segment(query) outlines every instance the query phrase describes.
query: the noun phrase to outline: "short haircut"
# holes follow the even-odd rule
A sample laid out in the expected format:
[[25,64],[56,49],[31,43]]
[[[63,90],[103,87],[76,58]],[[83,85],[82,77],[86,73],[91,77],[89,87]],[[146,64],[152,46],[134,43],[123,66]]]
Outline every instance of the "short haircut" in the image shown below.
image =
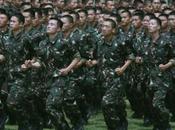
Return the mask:
[[62,28],[63,24],[63,22],[57,17],[52,17],[48,20],[56,20],[57,22],[58,27]]
[[162,24],[160,19],[156,17],[149,19],[152,20],[156,20],[157,24],[161,27],[161,23]]
[[157,17],[162,17],[160,16],[165,17],[166,17],[167,20],[169,15],[162,13]]
[[138,16],[140,20],[143,20],[144,17],[144,13],[135,12],[133,15],[134,16]]
[[27,13],[29,13],[32,18],[35,18],[35,13],[33,9],[34,8],[29,8],[31,9],[27,9],[22,12]]
[[127,13],[130,18],[132,16],[130,11],[126,9],[121,12],[122,13]]
[[24,24],[25,20],[24,16],[20,13],[15,13],[10,16],[13,17],[13,16],[17,18],[19,22],[20,23]]
[[0,14],[6,15],[9,21],[10,17],[10,16],[5,9],[0,8]]
[[68,19],[69,23],[74,23],[73,17],[70,15],[65,15],[61,17],[64,18]]
[[103,21],[108,22],[110,22],[112,27],[112,28],[116,28],[117,26],[115,21],[111,19],[106,19]]

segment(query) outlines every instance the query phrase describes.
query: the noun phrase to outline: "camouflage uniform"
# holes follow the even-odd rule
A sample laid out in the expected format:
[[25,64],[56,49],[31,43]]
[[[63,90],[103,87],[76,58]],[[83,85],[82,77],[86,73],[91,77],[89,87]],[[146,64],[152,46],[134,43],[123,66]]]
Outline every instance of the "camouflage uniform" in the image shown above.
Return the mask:
[[[73,126],[73,129],[79,129],[77,128],[83,129],[83,120],[81,111],[79,107],[79,102],[78,102],[81,98],[81,91],[79,85],[79,74],[83,72],[82,71],[81,69],[74,69],[73,71],[69,73],[67,83],[67,87],[64,88],[64,110],[66,114],[66,115],[70,120]],[[70,46],[71,48],[71,55],[70,60],[72,60],[76,58],[81,59],[80,53],[78,49],[80,44],[83,43],[84,39],[83,35],[81,35],[79,30],[75,28],[69,35],[68,37],[64,38],[64,42]],[[65,64],[68,65],[70,64]]]
[[[7,110],[6,101],[8,93],[7,82],[8,73],[7,70],[7,63],[6,61],[2,61],[4,62],[0,63],[1,72],[0,73],[0,116],[1,114],[0,119],[0,129],[3,130],[4,128],[5,123],[7,116],[6,114]],[[1,32],[0,35],[0,54],[4,56],[6,58],[5,44],[9,37],[8,32],[8,31],[4,32]]]
[[165,105],[165,99],[167,92],[169,88],[172,84],[172,80],[171,69],[168,69],[164,71],[160,71],[159,66],[160,64],[164,64],[169,62],[170,61],[174,64],[174,59],[175,54],[174,50],[173,45],[170,40],[165,37],[161,37],[161,35],[158,40],[154,43],[151,42],[150,45],[147,50],[148,50],[147,58],[145,58],[146,61],[148,66],[147,66],[149,70],[149,82],[148,86],[149,88],[153,93],[153,100],[152,98],[154,119],[153,125],[154,123],[154,129],[158,129],[165,130],[169,128],[169,112]]
[[72,54],[70,49],[71,49],[69,45],[66,43],[62,41],[62,35],[60,32],[55,38],[55,39],[51,41],[47,35],[44,40],[39,43],[39,46],[37,50],[37,56],[40,61],[45,68],[44,75],[43,79],[45,79],[46,87],[47,87],[49,92],[46,101],[46,110],[56,130],[67,130],[70,128],[69,127],[64,117],[63,110],[62,105],[63,107],[64,91],[64,90],[67,85],[68,76],[60,76],[59,74],[59,70],[60,68],[64,68],[70,62]]
[[[135,113],[132,115],[137,117],[141,117],[143,116],[144,104],[144,92],[146,88],[145,89],[146,83],[146,78],[147,76],[145,72],[144,73],[145,69],[144,64],[139,64],[134,62],[131,66],[132,74],[132,82],[131,86],[128,91],[128,99],[131,105],[131,108]],[[143,55],[144,45],[144,41],[146,37],[146,35],[144,30],[143,28],[138,32],[137,31],[136,35],[133,40],[133,46],[132,44],[135,54],[135,56],[142,57]]]
[[[172,116],[171,121],[175,121],[175,106],[174,102],[175,98],[175,68],[172,68],[171,70],[172,76],[172,80],[173,82],[171,87],[170,85],[170,88],[167,93],[166,100],[166,105],[169,110],[172,114]],[[175,43],[174,42],[175,38],[175,34],[171,29],[169,32],[170,40],[171,38],[173,46],[175,49]]]
[[91,114],[91,107],[94,107],[94,105],[97,100],[97,96],[94,95],[97,95],[96,86],[95,87],[97,79],[96,78],[96,66],[92,67],[90,67],[86,66],[86,62],[89,60],[93,60],[96,59],[97,41],[97,39],[95,33],[92,31],[87,30],[87,28],[85,28],[80,30],[81,38],[82,40],[79,45],[78,48],[79,51],[81,56],[81,60],[83,63],[83,64],[79,70],[81,72],[79,75],[79,84],[82,96],[81,95],[82,99],[80,103],[80,107],[82,114],[82,115],[86,122],[87,120]]
[[99,44],[98,50],[99,64],[99,78],[102,83],[101,85],[107,90],[102,100],[102,108],[105,121],[109,130],[123,129],[127,129],[127,123],[125,107],[126,107],[125,103],[123,99],[124,95],[124,91],[123,81],[124,75],[122,76],[118,76],[115,71],[115,67],[116,68],[124,64],[125,59],[131,59],[134,57],[130,57],[130,52],[128,47],[129,47],[127,43],[121,41],[121,40],[118,36],[117,38],[113,38],[111,41],[107,41],[103,40]]
[[29,49],[30,51],[30,46],[27,41],[27,38],[23,35],[24,33],[25,32],[21,31],[15,37],[11,32],[10,37],[8,42],[6,42],[6,48],[8,65],[8,69],[9,75],[8,84],[10,88],[10,93],[7,100],[8,104],[10,110],[15,110],[18,116],[16,117],[18,122],[19,128],[17,129],[20,129],[27,128],[29,123],[28,122],[26,119],[28,114],[28,111],[26,111],[27,103],[25,99],[25,93],[27,90],[29,82],[25,82],[27,81],[26,76],[28,72],[29,71],[24,71],[21,69],[21,65],[23,64],[26,59],[31,59],[31,55]]

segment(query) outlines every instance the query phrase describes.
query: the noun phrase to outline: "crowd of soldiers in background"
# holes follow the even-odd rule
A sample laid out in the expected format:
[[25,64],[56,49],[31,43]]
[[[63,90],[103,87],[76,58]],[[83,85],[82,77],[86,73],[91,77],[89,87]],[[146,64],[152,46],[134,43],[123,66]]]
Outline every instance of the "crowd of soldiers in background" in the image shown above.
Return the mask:
[[112,0],[13,0],[0,0],[0,84],[1,88],[0,99],[0,130],[5,129],[5,123],[14,123],[18,125],[18,130],[41,130],[45,127],[53,127],[57,130],[84,130],[84,125],[88,124],[88,119],[94,114],[102,110],[107,128],[107,130],[127,130],[128,126],[125,99],[128,99],[133,113],[132,118],[138,118],[143,119],[143,126],[147,127],[153,125],[153,130],[171,130],[170,121],[175,121],[175,70],[173,67],[175,63],[175,1],[151,0],[122,0],[118,1]]

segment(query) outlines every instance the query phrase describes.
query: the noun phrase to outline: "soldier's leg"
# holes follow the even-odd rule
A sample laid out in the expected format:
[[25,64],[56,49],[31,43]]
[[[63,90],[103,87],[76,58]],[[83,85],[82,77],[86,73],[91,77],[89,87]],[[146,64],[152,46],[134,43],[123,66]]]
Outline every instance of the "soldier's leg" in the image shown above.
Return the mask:
[[0,79],[1,80],[0,83],[0,88],[1,86],[0,93],[0,130],[4,130],[6,119],[7,121],[7,108],[6,101],[8,93],[7,88],[6,90],[7,86],[7,85],[4,79],[1,77],[3,79]]
[[63,101],[63,92],[62,88],[65,87],[65,83],[64,79],[59,79],[55,81],[54,82],[51,86],[48,97],[47,96],[46,105],[46,110],[50,119],[51,119],[51,121],[55,128],[55,130],[68,130],[70,129],[68,124],[66,120],[62,109]]
[[106,92],[104,96],[103,95],[102,104],[102,108],[105,121],[108,128],[108,130],[117,130],[121,129],[123,130],[127,130],[127,125],[128,127],[126,116],[127,115],[125,109],[126,106],[123,97],[124,95],[121,84],[118,83],[120,82],[115,82],[115,86],[113,86],[108,90]]
[[9,95],[7,99],[7,102],[9,110],[15,113],[18,126],[18,129],[21,130],[25,130],[29,129],[30,125],[29,127],[28,113],[29,114],[26,110],[25,108],[26,106],[25,91],[24,87],[20,87],[23,85],[21,81],[17,82],[13,83],[13,84],[10,90]]
[[160,86],[159,85],[160,89],[159,87],[157,91],[155,91],[153,99],[154,115],[154,123],[153,121],[154,129],[157,130],[166,130],[170,128],[169,119],[169,112],[167,108],[165,106],[165,99],[167,92],[167,88],[163,88]]
[[77,100],[80,96],[80,90],[75,81],[75,79],[69,79],[67,87],[64,92],[64,110],[66,114],[66,115],[70,120],[72,124],[73,128],[73,130],[81,130],[85,129],[83,127],[84,124],[81,111],[80,111]]

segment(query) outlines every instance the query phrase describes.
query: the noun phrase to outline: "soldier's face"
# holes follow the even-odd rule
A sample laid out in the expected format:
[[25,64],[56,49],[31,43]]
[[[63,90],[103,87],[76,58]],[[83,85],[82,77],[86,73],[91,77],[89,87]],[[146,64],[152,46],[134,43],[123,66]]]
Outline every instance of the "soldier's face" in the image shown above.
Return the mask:
[[85,5],[89,6],[93,6],[93,0],[88,0],[87,4]]
[[70,5],[68,5],[72,8],[74,8],[78,7],[78,0],[71,0]]
[[148,30],[150,33],[154,33],[160,30],[160,27],[155,19],[151,19],[149,22]]
[[4,4],[4,0],[0,0],[0,5],[3,5]]
[[153,6],[154,11],[155,10],[159,10],[161,6],[161,4],[160,0],[153,0],[152,4]]
[[21,25],[19,22],[18,18],[14,16],[12,16],[10,20],[10,26],[11,30],[15,31],[20,29]]
[[170,27],[174,29],[175,29],[175,15],[169,15],[168,19]]
[[142,24],[142,20],[138,17],[140,16],[133,16],[132,19],[132,24],[133,24],[135,28],[140,28]]
[[25,19],[24,27],[25,26],[30,26],[32,24],[32,20],[33,20],[31,17],[29,12],[24,12],[22,13]]
[[115,8],[115,4],[113,0],[109,1],[107,1],[106,5],[107,9],[112,10]]
[[64,32],[68,32],[72,27],[72,25],[69,21],[68,19],[63,17],[62,19],[61,17],[61,20],[63,23],[62,31]]
[[89,22],[93,22],[94,21],[96,16],[94,11],[93,10],[89,10],[88,13],[88,20]]
[[111,33],[112,35],[115,29],[113,29],[111,23],[108,21],[104,21],[102,25],[101,31],[102,29],[102,35],[105,37],[107,37],[111,35]]
[[81,20],[79,20],[81,25],[85,23],[86,19],[86,14],[82,12],[79,13],[80,19]]
[[142,22],[142,24],[144,28],[148,28],[149,24],[150,17],[149,16],[145,16]]
[[6,26],[7,26],[8,22],[8,17],[6,15],[2,14],[0,14],[0,28],[2,28]]
[[59,28],[57,24],[57,20],[49,20],[47,27],[47,33],[50,34],[56,34],[59,30]]
[[131,19],[127,12],[123,12],[122,14],[121,12],[121,19],[122,17],[121,21],[121,25],[124,26],[128,26],[130,23]]
[[40,24],[40,19],[38,13],[35,12],[35,19],[33,21],[33,25],[34,27]]
[[144,8],[145,11],[148,12],[152,12],[153,8],[152,4],[151,3],[147,3]]
[[159,18],[161,21],[162,26],[161,24],[161,26],[163,29],[168,27],[168,19],[164,16],[160,16]]

